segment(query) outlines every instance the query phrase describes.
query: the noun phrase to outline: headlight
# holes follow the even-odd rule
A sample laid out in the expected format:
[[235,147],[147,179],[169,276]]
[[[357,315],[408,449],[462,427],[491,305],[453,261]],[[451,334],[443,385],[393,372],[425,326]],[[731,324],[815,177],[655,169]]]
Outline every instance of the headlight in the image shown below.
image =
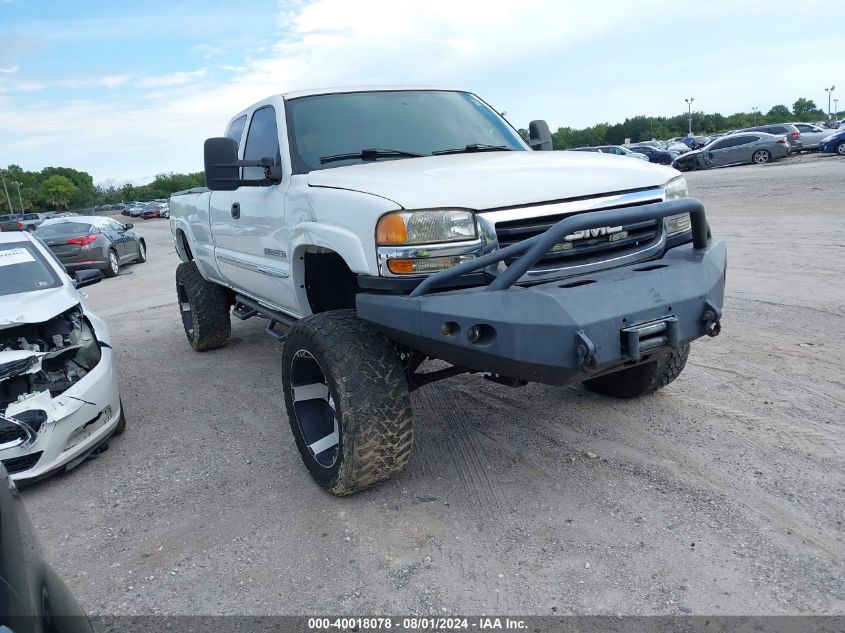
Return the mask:
[[391,245],[412,245],[462,241],[475,239],[477,234],[474,215],[471,211],[446,209],[442,210],[402,211],[390,213],[380,218],[376,230],[376,242],[378,246]]
[[[669,237],[683,233],[690,230],[691,226],[691,221],[688,213],[667,217],[665,220],[667,237]],[[684,177],[676,177],[666,183],[664,187],[667,201],[683,198],[688,196],[688,189],[686,181]]]
[[667,201],[688,197],[688,188],[686,180],[683,176],[678,176],[667,182],[664,186],[665,193]]

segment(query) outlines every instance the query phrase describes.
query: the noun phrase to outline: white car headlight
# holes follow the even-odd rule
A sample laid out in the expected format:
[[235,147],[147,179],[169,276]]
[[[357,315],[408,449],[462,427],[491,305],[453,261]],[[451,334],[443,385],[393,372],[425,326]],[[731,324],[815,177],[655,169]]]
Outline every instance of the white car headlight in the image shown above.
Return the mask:
[[381,217],[376,227],[376,244],[381,246],[417,245],[472,240],[476,238],[477,232],[474,212],[456,209],[400,211],[390,213]]
[[[691,222],[689,213],[665,217],[667,238],[689,231],[691,227]],[[689,196],[687,183],[684,177],[679,176],[667,182],[664,186],[667,201],[679,199]]]

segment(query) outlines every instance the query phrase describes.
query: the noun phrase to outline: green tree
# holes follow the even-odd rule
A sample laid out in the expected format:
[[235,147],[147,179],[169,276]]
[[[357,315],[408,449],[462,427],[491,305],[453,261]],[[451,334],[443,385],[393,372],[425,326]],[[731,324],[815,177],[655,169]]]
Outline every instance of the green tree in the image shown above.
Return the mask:
[[794,116],[787,106],[783,105],[774,105],[766,115],[766,122],[771,123],[779,123],[788,122]]
[[812,100],[809,100],[802,97],[796,100],[793,105],[793,112],[796,118],[804,118],[810,115],[822,115],[824,114]]
[[70,179],[65,176],[54,174],[45,179],[41,184],[41,197],[48,203],[60,209],[67,209],[78,189]]

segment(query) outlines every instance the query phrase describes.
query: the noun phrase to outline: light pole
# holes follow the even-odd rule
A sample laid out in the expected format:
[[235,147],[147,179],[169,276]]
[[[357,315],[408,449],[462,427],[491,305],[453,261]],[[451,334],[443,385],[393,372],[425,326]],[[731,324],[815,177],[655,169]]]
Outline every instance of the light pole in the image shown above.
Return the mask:
[[11,184],[16,186],[19,197],[19,201],[21,209],[21,212],[24,213],[24,206],[22,200],[21,192],[20,189],[21,183],[16,181],[12,181]]
[[834,98],[833,100],[834,106],[834,115],[837,116],[838,116],[838,99]]
[[832,93],[835,89],[835,85],[833,85],[829,88],[825,88],[825,90],[828,94],[828,118],[830,118],[831,112],[831,95]]
[[757,113],[758,114],[759,113],[759,109],[756,105],[752,107],[753,115],[753,125],[756,126]]
[[685,98],[685,101],[688,105],[688,128],[689,136],[692,136],[692,128],[691,105],[695,98]]
[[13,213],[13,210],[10,196],[9,195],[3,171],[0,169],[0,180],[2,180],[3,187],[9,207],[9,213]]

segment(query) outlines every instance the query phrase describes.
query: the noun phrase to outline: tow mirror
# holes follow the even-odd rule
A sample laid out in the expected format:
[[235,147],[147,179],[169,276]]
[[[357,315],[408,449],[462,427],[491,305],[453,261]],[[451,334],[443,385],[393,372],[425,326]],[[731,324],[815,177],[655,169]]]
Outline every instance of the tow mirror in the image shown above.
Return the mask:
[[101,271],[94,269],[85,269],[83,270],[77,270],[74,274],[74,285],[77,289],[83,287],[95,284],[101,282],[103,278]]
[[207,139],[204,144],[204,164],[206,180],[206,186],[212,191],[217,190],[228,191],[237,189],[239,177],[238,156],[238,145],[235,140],[227,137],[217,137]]
[[[282,180],[282,168],[270,157],[264,157],[258,160],[238,160],[238,145],[235,140],[227,137],[215,137],[206,140],[204,146],[204,161],[206,181],[206,185],[210,190],[229,191],[234,190],[241,186],[266,186],[276,184]],[[240,179],[240,167],[261,167],[264,171],[264,179]]]
[[530,121],[529,128],[529,144],[535,151],[549,151],[553,150],[553,145],[551,133],[547,123],[543,120]]

